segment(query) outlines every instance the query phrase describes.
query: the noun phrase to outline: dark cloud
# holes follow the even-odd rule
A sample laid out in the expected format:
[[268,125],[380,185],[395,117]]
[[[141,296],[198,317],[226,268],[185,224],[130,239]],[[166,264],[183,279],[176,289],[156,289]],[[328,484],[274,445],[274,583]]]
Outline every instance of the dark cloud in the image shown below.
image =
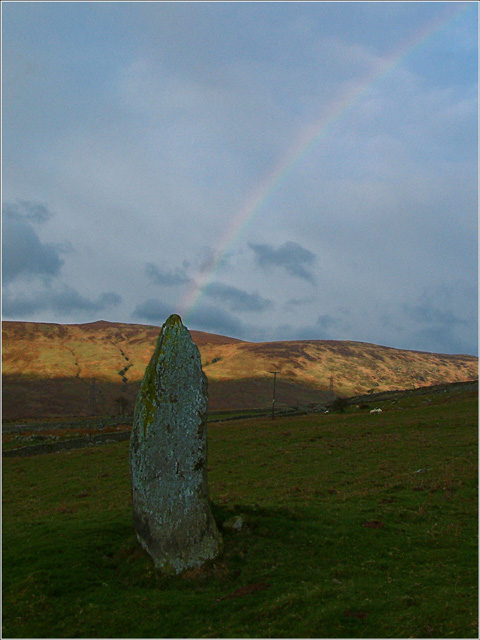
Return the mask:
[[433,324],[420,330],[412,332],[410,339],[410,348],[416,350],[436,353],[459,354],[478,355],[478,347],[470,342],[468,342],[456,333],[455,329],[451,326],[441,324],[437,325]]
[[467,285],[461,281],[444,282],[440,285],[424,289],[421,295],[402,305],[402,311],[407,323],[411,323],[410,334],[410,341],[413,349],[447,353],[465,353],[474,355],[478,354],[478,291],[476,286],[476,279],[472,278],[471,282]]
[[433,303],[424,298],[419,304],[413,305],[405,305],[404,308],[408,315],[417,322],[433,326],[440,327],[440,326],[452,328],[459,325],[466,324],[464,320],[457,316],[450,310],[445,310],[440,308]]
[[435,300],[432,295],[425,293],[413,304],[403,304],[403,310],[407,317],[414,322],[416,328],[412,333],[412,344],[414,349],[436,352],[455,353],[474,353],[478,352],[478,346],[468,342],[463,336],[464,331],[471,323],[450,308],[448,304],[448,290],[444,288],[436,291],[437,299]]
[[283,267],[289,274],[312,283],[314,282],[314,278],[311,272],[305,268],[308,266],[312,266],[315,261],[315,255],[297,243],[292,241],[288,241],[277,249],[267,244],[261,244],[249,243],[250,248],[254,251],[257,264],[262,267],[276,266]]
[[[256,338],[263,341],[274,340],[333,340],[346,339],[345,334],[348,330],[348,322],[344,315],[338,316],[327,314],[323,314],[318,317],[316,322],[311,324],[302,324],[298,325],[284,324],[270,327],[266,330],[257,331]],[[341,314],[348,315],[348,311],[343,309],[337,309]]]
[[38,275],[50,277],[58,275],[63,264],[61,256],[65,249],[55,244],[42,242],[33,226],[32,222],[44,222],[51,216],[43,205],[32,203],[18,203],[16,204],[7,204],[3,209],[3,226],[2,243],[3,255],[2,262],[4,283],[8,283],[17,278],[24,275]]
[[65,287],[59,291],[53,291],[49,290],[29,296],[24,294],[19,294],[13,297],[8,291],[3,298],[3,314],[7,317],[15,318],[29,316],[40,311],[52,311],[68,315],[74,314],[78,312],[97,312],[105,310],[120,303],[122,299],[120,295],[112,292],[107,292],[100,295],[97,299],[93,300],[86,298],[73,288]]
[[340,321],[336,318],[328,314],[324,314],[318,317],[316,325],[324,330],[329,330],[332,328],[339,327]]
[[261,312],[268,308],[272,307],[272,301],[261,297],[257,292],[253,293],[249,293],[236,287],[230,286],[217,282],[213,282],[205,286],[204,293],[211,298],[228,304],[233,311],[238,311]]
[[5,203],[2,208],[3,215],[11,218],[20,219],[27,219],[39,223],[43,223],[50,219],[53,215],[45,204],[39,202],[18,200],[14,203]]
[[[216,307],[208,305],[202,305],[192,311],[182,315],[182,320],[189,329],[208,332],[240,338],[245,334],[245,328],[243,323],[226,312]],[[173,313],[179,313],[179,311],[172,305],[157,299],[149,299],[135,307],[133,314],[134,317],[161,325]]]
[[337,308],[333,311],[337,311],[337,315],[328,314],[323,314],[318,317],[314,329],[314,334],[319,337],[315,339],[329,340],[349,339],[352,334],[352,330],[350,318],[350,311],[344,308]]
[[186,318],[189,328],[232,337],[242,338],[248,333],[247,329],[243,323],[233,316],[217,307],[207,305],[203,305],[188,314]]
[[97,300],[97,302],[93,303],[95,310],[102,310],[112,306],[115,306],[121,303],[122,298],[119,294],[112,292],[106,292],[101,294]]
[[186,269],[185,265],[182,269],[177,268],[173,271],[161,268],[153,263],[147,263],[145,269],[147,275],[154,284],[166,286],[174,286],[191,283],[191,278],[186,273]]
[[136,306],[132,315],[137,318],[143,319],[147,321],[157,323],[162,325],[171,314],[176,312],[174,306],[157,299],[149,299]]

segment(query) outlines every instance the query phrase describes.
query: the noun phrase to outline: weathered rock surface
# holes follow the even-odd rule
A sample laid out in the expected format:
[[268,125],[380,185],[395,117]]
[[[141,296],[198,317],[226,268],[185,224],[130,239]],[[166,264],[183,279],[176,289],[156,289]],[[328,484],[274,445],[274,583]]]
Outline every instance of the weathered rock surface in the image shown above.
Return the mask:
[[208,396],[207,379],[202,369],[199,351],[178,315],[171,315],[164,324],[157,341],[154,353],[144,375],[136,404],[131,438],[130,453],[134,526],[140,543],[153,559],[156,567],[167,573],[178,573],[186,569],[198,566],[218,555],[221,549],[222,541],[211,512],[208,499],[206,419]]

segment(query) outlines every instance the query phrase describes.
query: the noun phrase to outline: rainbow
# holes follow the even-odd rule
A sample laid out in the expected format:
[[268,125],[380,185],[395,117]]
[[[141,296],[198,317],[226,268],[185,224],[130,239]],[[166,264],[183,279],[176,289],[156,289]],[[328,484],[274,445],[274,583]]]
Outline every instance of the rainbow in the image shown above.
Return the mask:
[[246,199],[241,208],[233,218],[230,225],[221,238],[207,267],[191,285],[180,307],[180,314],[188,321],[208,285],[213,279],[227,252],[238,239],[246,227],[269,201],[278,188],[295,170],[313,148],[328,135],[330,129],[350,112],[354,107],[376,83],[382,80],[399,66],[402,61],[461,16],[475,3],[459,3],[453,2],[448,4],[449,9],[434,21],[419,29],[393,53],[381,61],[370,73],[367,77],[363,78],[346,92],[342,97],[332,102],[319,121],[305,128],[299,135],[294,144],[288,151],[275,165],[264,179]]

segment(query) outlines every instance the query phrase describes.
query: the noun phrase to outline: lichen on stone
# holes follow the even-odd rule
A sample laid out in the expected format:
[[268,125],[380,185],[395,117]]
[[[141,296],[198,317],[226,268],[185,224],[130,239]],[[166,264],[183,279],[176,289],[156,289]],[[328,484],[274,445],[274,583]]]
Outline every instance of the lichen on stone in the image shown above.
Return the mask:
[[180,317],[175,315],[170,317],[163,326],[150,362],[146,369],[137,400],[131,439],[130,458],[134,523],[139,541],[152,557],[156,566],[164,571],[169,571],[172,566],[176,572],[199,565],[219,554],[222,542],[209,507],[206,465],[207,461],[206,419],[208,397],[207,379],[202,370],[200,355]]

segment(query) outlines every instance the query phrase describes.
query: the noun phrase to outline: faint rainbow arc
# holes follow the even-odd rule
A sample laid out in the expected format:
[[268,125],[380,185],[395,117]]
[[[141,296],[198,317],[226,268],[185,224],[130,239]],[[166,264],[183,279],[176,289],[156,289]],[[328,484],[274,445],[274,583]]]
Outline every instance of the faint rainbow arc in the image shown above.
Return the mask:
[[315,146],[328,134],[329,128],[344,117],[356,105],[375,83],[383,79],[399,65],[401,61],[466,12],[473,3],[463,3],[460,7],[456,6],[418,31],[395,51],[377,65],[367,76],[357,83],[344,95],[330,104],[326,112],[317,123],[304,128],[291,148],[284,154],[265,178],[249,195],[221,238],[207,267],[192,284],[179,308],[180,314],[188,321],[206,288],[215,275],[225,254],[253,218],[267,203],[284,180],[292,173],[310,151]]

